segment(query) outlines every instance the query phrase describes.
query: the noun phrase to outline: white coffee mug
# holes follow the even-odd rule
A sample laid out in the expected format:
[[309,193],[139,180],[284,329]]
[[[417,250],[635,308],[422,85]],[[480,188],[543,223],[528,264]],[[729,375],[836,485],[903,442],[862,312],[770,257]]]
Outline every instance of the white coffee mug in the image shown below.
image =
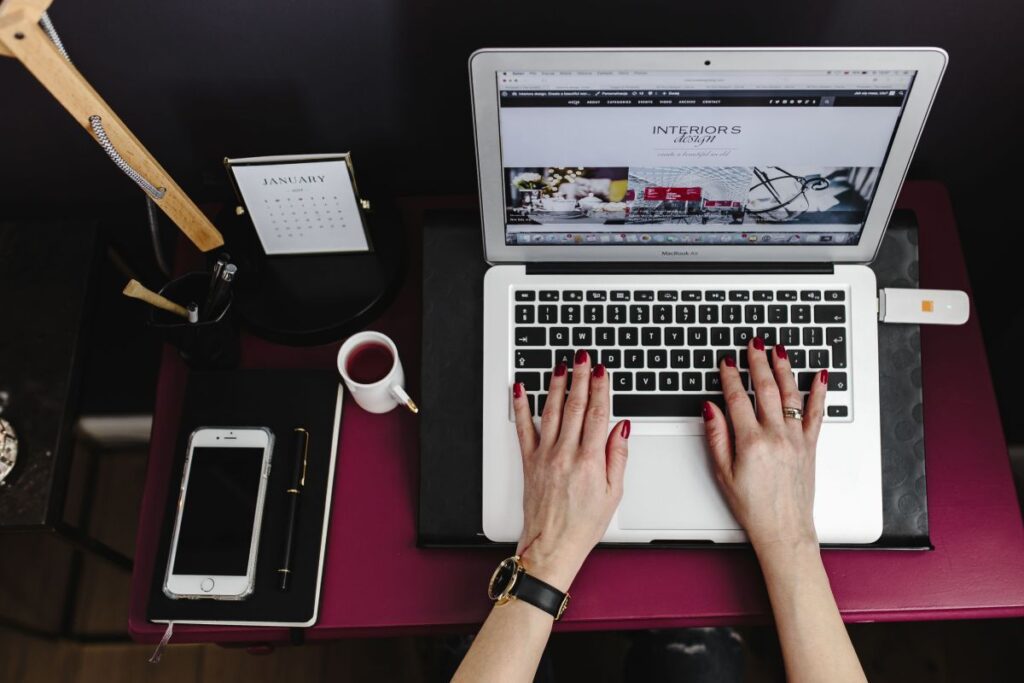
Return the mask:
[[[365,331],[353,335],[342,344],[337,357],[337,367],[352,397],[361,408],[372,413],[385,413],[402,404],[415,414],[419,409],[404,389],[404,374],[396,344],[387,336],[377,331]],[[348,370],[348,365],[353,353],[368,345],[374,345],[386,348],[391,354],[392,364],[389,370],[380,378],[370,383],[358,382],[351,377]]]

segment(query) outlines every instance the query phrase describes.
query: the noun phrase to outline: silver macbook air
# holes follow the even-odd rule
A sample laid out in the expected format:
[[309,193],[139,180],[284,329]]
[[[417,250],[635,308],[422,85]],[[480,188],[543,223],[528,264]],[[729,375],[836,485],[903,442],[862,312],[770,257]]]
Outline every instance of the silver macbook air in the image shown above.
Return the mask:
[[491,541],[517,541],[522,524],[522,470],[510,403],[512,382],[524,382],[535,415],[540,415],[552,369],[582,349],[608,368],[612,381],[612,422],[628,417],[633,423],[624,497],[603,540],[609,542],[697,541],[738,542],[746,539],[722,498],[709,468],[700,409],[705,400],[722,402],[717,368],[722,355],[732,355],[745,372],[747,342],[754,335],[786,346],[802,391],[820,368],[829,370],[827,414],[818,446],[815,525],[823,543],[858,544],[875,542],[882,530],[876,280],[867,263],[874,259],[948,58],[939,48],[873,49],[662,49],[482,50],[471,56],[470,65],[485,256],[491,265],[485,278],[483,397],[483,530]]

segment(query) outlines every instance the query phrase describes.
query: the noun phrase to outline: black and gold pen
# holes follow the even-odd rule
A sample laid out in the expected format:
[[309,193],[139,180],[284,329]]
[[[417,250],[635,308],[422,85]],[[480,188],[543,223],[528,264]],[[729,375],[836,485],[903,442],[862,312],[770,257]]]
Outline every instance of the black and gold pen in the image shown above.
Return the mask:
[[308,446],[309,434],[304,428],[294,428],[294,436],[293,468],[287,492],[289,509],[282,565],[278,571],[281,577],[279,590],[286,591],[289,586],[298,517],[300,498],[305,481],[308,456]]

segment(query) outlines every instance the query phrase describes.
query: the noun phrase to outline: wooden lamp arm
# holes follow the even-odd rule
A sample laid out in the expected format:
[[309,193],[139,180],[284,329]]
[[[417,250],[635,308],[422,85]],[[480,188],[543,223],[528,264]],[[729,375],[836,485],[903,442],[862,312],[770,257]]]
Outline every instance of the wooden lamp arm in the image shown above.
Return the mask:
[[61,55],[39,24],[40,17],[53,0],[1,0],[0,5],[0,55],[15,57],[39,80],[82,127],[99,143],[89,118],[98,115],[110,143],[128,165],[154,186],[166,189],[162,197],[152,199],[201,251],[208,251],[223,245],[223,237],[206,217],[166,172],[71,63]]

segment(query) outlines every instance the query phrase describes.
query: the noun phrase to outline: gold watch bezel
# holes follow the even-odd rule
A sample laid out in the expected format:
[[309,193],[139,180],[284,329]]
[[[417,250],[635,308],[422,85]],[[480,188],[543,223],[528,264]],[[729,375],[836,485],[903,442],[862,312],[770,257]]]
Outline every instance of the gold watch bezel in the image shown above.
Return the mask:
[[[502,560],[492,574],[487,590],[488,598],[496,603],[496,605],[503,605],[513,598],[510,594],[524,568],[520,556],[515,555]],[[497,579],[499,574],[506,566],[510,561],[513,565],[515,570],[506,588],[499,594],[495,594],[494,589],[494,584]]]

